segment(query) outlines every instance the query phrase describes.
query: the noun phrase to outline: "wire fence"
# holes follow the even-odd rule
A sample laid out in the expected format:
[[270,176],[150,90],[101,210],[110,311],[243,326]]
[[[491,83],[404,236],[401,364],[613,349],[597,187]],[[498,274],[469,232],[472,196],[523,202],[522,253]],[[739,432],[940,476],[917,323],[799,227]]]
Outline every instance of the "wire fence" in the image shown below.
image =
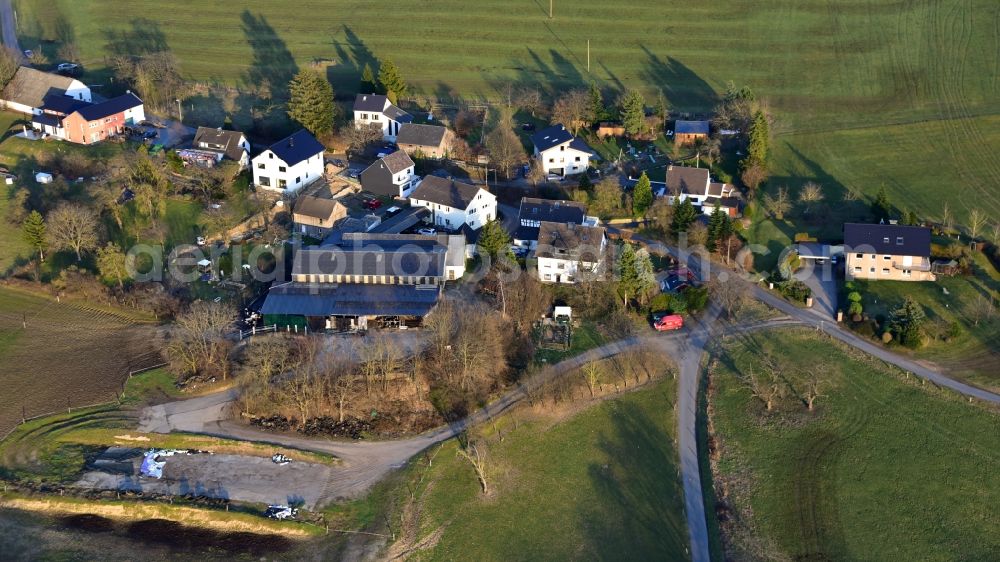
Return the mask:
[[166,366],[167,362],[162,362],[157,364],[133,370],[129,370],[126,377],[121,386],[121,394],[115,393],[112,400],[85,405],[72,406],[67,396],[67,405],[65,409],[54,410],[44,413],[31,416],[27,416],[25,406],[22,405],[22,417],[20,423],[6,432],[0,439],[2,443],[21,426],[28,422],[54,415],[64,413],[70,414],[75,410],[79,410],[111,405],[120,405],[125,395],[125,386],[130,379],[135,375]]

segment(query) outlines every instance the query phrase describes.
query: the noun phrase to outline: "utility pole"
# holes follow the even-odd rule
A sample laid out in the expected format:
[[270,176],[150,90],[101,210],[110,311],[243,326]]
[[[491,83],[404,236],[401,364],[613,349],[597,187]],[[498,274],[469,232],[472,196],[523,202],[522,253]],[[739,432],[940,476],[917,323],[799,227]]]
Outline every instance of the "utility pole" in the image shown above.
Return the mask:
[[553,4],[554,0],[550,0],[549,19],[552,19],[553,17]]
[[182,103],[180,99],[175,99],[176,103],[177,103],[178,107],[179,116],[178,121],[182,123],[183,119],[183,116]]

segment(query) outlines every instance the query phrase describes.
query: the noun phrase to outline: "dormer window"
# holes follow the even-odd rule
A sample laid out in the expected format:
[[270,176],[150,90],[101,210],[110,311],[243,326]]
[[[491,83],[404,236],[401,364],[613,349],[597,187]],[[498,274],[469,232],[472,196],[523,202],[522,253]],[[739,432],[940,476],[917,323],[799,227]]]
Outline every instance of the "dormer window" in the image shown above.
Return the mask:
[[903,245],[903,237],[897,237],[896,240],[896,244],[899,245]]
[[889,244],[890,242],[890,238],[888,237],[884,237],[883,239],[883,243],[885,244]]

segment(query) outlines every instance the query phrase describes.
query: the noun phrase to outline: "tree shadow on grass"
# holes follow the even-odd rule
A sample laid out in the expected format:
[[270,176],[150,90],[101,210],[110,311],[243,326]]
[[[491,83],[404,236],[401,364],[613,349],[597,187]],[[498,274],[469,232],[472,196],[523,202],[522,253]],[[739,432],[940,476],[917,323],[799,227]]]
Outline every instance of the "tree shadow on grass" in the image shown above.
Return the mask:
[[[596,505],[581,506],[581,525],[591,542],[586,547],[587,556],[602,560],[649,559],[667,560],[686,557],[687,533],[684,518],[684,499],[677,466],[678,460],[672,437],[635,404],[619,401],[608,404],[614,409],[613,424],[600,439],[600,446],[606,456],[606,462],[590,464],[589,476],[599,498]],[[672,411],[663,411],[658,415],[671,416]]]
[[236,101],[241,114],[249,115],[253,131],[262,136],[277,136],[291,131],[286,112],[289,93],[289,84],[299,69],[285,42],[262,15],[256,15],[245,9],[241,14],[242,30],[252,53],[249,66],[241,78],[244,85],[243,92]]
[[343,25],[344,40],[342,41],[335,36],[332,41],[336,54],[337,64],[327,67],[327,78],[333,84],[337,85],[336,94],[346,94],[339,97],[350,97],[349,94],[360,93],[360,84],[365,64],[370,66],[373,73],[377,79],[378,61],[376,56],[367,45],[354,31],[349,25]]
[[664,60],[643,45],[642,49],[647,58],[646,66],[640,73],[641,79],[649,84],[663,84],[664,94],[672,106],[689,110],[708,111],[718,102],[718,97],[712,87],[689,67],[672,57],[668,57]]

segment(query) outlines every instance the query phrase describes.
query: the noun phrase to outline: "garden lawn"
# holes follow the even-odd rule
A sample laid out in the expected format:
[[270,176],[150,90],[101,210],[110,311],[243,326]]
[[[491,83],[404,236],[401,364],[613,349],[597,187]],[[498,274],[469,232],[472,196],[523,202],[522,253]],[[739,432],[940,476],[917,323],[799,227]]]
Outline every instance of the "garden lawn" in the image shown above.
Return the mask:
[[580,326],[573,328],[571,336],[570,346],[568,350],[554,349],[537,349],[535,357],[537,362],[553,364],[570,357],[574,356],[601,345],[604,343],[604,338],[598,331],[596,326],[592,322],[585,321],[580,323]]
[[[1000,492],[996,477],[1000,466],[1000,415],[913,379],[807,329],[759,332],[728,343],[712,373],[711,415],[721,452],[715,492],[724,484],[739,515],[723,525],[730,537],[752,536],[761,559],[776,559],[783,555],[796,560],[993,560],[1000,549],[1000,520],[994,515]],[[779,399],[774,412],[768,414],[742,381],[751,367],[762,377],[761,356],[770,353],[780,365],[787,397]],[[800,397],[805,379],[816,371],[827,381],[814,413],[808,413]]]
[[[569,559],[686,560],[688,539],[674,443],[676,386],[671,378],[589,408],[558,422],[536,418],[514,424],[510,414],[481,432],[489,439],[493,495],[483,498],[470,464],[456,455],[457,443],[450,440],[436,453],[430,469],[424,461],[413,462],[409,477],[420,507],[420,537],[441,533],[431,547],[413,554],[416,560],[565,560]],[[496,443],[494,426],[504,435],[503,443]]]

